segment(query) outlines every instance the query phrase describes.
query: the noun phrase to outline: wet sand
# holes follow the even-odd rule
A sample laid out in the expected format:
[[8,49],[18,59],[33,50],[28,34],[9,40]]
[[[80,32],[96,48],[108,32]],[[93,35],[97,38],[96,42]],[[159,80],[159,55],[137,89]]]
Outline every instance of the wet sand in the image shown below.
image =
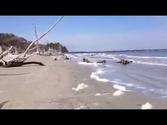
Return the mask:
[[[65,61],[54,61],[51,57],[35,56],[28,59],[30,60],[43,62],[46,66],[30,65],[26,65],[21,67],[7,68],[0,68],[0,108],[5,109],[140,109],[142,104],[145,104],[147,101],[153,105],[153,109],[167,109],[167,99],[156,99],[142,95],[144,94],[128,91],[124,92],[124,94],[120,96],[113,96],[113,93],[117,90],[113,88],[113,83],[107,83],[99,82],[95,80],[90,78],[92,71],[89,67],[80,65],[69,61],[63,62]],[[76,91],[71,88],[77,88],[77,85],[83,83],[88,86],[83,89]]]

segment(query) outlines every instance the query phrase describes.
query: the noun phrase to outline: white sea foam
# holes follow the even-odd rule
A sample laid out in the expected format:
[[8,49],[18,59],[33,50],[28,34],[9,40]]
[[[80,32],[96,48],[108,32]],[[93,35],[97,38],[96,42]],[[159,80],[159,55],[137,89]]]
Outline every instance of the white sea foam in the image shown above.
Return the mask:
[[141,106],[141,109],[152,109],[154,107],[148,102],[144,104]]
[[129,55],[121,54],[118,56],[124,56],[125,57],[132,58],[145,59],[167,59],[167,57],[159,57],[151,56],[153,57],[145,56],[137,56]]
[[114,92],[113,95],[114,96],[119,96],[124,95],[124,92],[119,90],[118,90]]
[[66,56],[73,59],[73,58],[77,59],[75,58],[79,58],[78,57],[72,54],[65,54]]
[[113,88],[117,89],[121,91],[127,91],[125,86],[117,85],[113,85]]
[[108,59],[106,58],[111,59],[117,61],[121,60],[115,56],[117,55],[109,54],[101,53],[96,55],[94,56],[98,58],[103,58],[101,57]]
[[109,82],[109,80],[104,78],[99,78],[98,74],[96,73],[98,72],[92,72],[90,76],[90,78],[94,79],[101,82]]
[[83,83],[80,84],[78,84],[76,88],[72,88],[72,90],[77,91],[82,90],[80,89],[84,89],[88,87],[89,86]]
[[101,69],[97,69],[96,74],[104,74],[105,72]]
[[[127,57],[128,58],[133,58],[128,60],[135,62],[133,63],[143,64],[150,65],[163,66],[167,66],[167,64],[163,63],[155,63],[151,62],[137,61],[132,59],[167,59],[167,57],[156,57],[142,56],[136,56],[130,55],[120,54],[119,56]],[[99,53],[98,57],[103,57],[112,59],[116,61],[119,61],[120,60],[118,56],[119,55],[114,55],[108,54],[110,55],[106,54],[102,54],[100,55]]]
[[136,61],[133,60],[134,63],[141,64],[153,65],[158,66],[167,66],[167,64],[161,63],[156,63],[148,62]]
[[90,66],[98,66],[100,64],[96,63],[92,63],[82,62],[78,62],[78,64]]
[[101,96],[103,94],[99,93],[96,93],[95,96]]
[[[133,87],[141,89],[145,89],[145,87],[139,86],[141,85],[131,83],[123,82],[119,79],[115,79],[110,82],[115,83],[120,85],[124,85],[128,87]],[[131,90],[127,90],[125,91],[129,91]]]
[[95,96],[101,96],[110,94],[112,93],[96,93]]

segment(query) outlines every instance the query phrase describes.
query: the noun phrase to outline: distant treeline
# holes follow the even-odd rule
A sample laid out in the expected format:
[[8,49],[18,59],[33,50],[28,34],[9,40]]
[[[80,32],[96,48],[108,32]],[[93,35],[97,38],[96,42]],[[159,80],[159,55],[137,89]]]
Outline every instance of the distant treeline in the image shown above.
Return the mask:
[[[11,33],[0,33],[0,46],[1,46],[3,51],[10,47],[11,46],[15,47],[16,50],[20,53],[24,52],[25,50],[31,42],[32,41],[29,41],[22,37],[17,36]],[[65,53],[68,52],[67,48],[59,43],[60,42],[49,42],[51,43],[43,44],[39,44],[39,49],[42,51],[48,51],[49,49],[53,49],[59,51],[57,52],[61,52]]]

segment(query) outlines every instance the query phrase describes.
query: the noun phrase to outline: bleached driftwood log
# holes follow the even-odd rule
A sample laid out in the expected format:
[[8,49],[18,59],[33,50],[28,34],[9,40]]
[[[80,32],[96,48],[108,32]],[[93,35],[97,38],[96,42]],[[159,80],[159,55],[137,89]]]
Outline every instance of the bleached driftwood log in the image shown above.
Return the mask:
[[37,64],[43,66],[44,66],[44,64],[40,62],[35,61],[25,62],[23,61],[25,60],[18,60],[16,61],[17,60],[13,61],[5,62],[5,66],[4,64],[3,67],[17,67],[29,64]]
[[38,64],[44,66],[42,65],[45,65],[40,62],[34,62],[36,61],[30,62],[24,62],[31,56],[33,55],[26,56],[27,54],[31,49],[32,45],[39,41],[41,39],[46,35],[54,28],[55,28],[56,25],[62,20],[64,16],[63,16],[51,27],[50,27],[48,31],[43,34],[38,38],[34,41],[32,42],[31,43],[27,48],[24,53],[19,55],[13,59],[9,61],[7,61],[3,60],[3,57],[7,55],[10,51],[12,48],[11,46],[11,48],[0,55],[0,59],[4,62],[0,62],[0,66],[7,67],[14,67],[21,66],[27,64]]
[[30,44],[25,51],[23,55],[23,57],[25,57],[27,53],[33,44],[37,42],[50,32],[53,28],[54,29],[57,24],[62,20],[64,16],[63,16],[51,27],[50,27],[48,31],[43,34],[37,39]]
[[7,55],[12,49],[14,47],[11,46],[8,50],[4,51],[0,56],[0,60],[1,59]]

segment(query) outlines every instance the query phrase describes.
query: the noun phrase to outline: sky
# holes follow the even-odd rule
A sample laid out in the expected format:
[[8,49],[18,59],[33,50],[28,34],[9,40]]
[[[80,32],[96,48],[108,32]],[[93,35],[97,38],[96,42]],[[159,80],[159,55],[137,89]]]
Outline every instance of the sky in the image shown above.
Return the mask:
[[[167,49],[167,16],[64,16],[63,20],[53,29],[50,33],[40,40],[41,43],[54,42],[59,42],[65,46],[66,46],[69,51],[101,51],[124,50],[147,49]],[[0,16],[0,33],[12,33],[18,36],[24,37],[28,40],[35,40],[34,25],[35,23],[37,28],[38,36],[43,35],[41,34],[45,32],[62,16]]]

